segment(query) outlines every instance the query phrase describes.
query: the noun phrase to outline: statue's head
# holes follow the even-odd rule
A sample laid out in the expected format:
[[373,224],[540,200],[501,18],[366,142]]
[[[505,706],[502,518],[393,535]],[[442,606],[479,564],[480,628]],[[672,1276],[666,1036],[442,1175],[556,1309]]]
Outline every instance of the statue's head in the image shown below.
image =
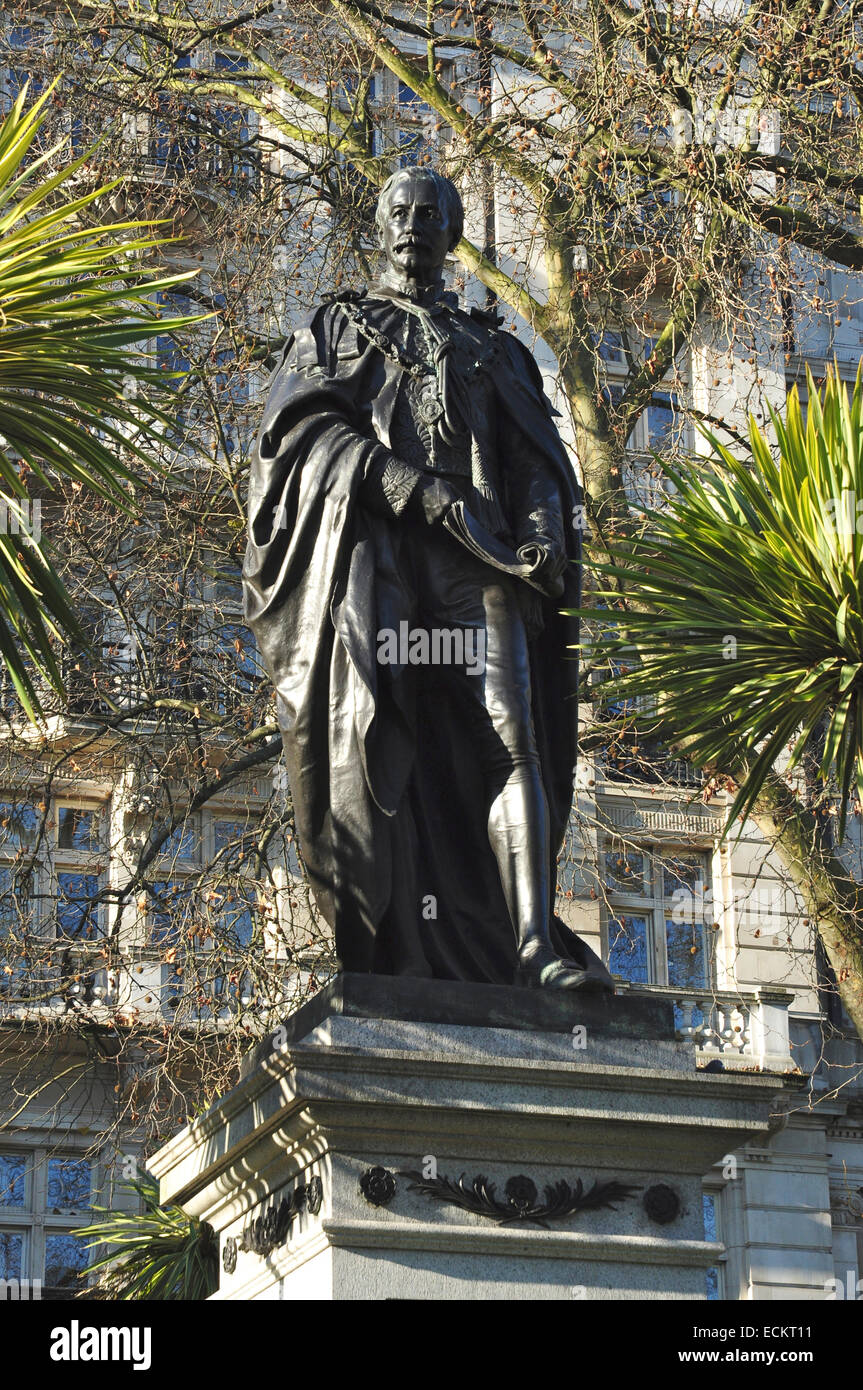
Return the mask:
[[462,201],[456,186],[446,177],[427,167],[416,166],[399,169],[384,184],[377,204],[376,221],[381,244],[389,264],[397,273],[427,285],[437,279],[447,254],[458,242],[463,232],[464,216]]

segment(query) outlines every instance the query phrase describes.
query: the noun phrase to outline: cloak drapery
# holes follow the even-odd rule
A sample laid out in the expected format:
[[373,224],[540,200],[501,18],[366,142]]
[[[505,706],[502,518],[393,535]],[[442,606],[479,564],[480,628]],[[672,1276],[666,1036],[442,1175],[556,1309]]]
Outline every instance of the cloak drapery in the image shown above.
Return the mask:
[[[335,301],[320,308],[293,333],[271,385],[252,463],[249,497],[249,539],[243,575],[247,619],[274,682],[300,848],[322,914],[334,929],[338,955],[345,970],[512,984],[516,974],[516,940],[487,833],[487,795],[467,729],[446,699],[445,670],[423,667],[419,696],[409,695],[402,668],[377,662],[377,633],[410,617],[411,597],[399,550],[406,540],[422,545],[423,527],[377,517],[362,505],[361,484],[385,451],[402,369],[367,339]],[[499,420],[498,472],[508,497],[506,435],[518,431],[531,442],[535,475],[559,500],[570,561],[560,597],[541,599],[543,629],[530,645],[533,718],[550,815],[552,856],[556,859],[570,815],[577,730],[577,664],[568,648],[577,641],[576,622],[558,610],[579,605],[580,559],[579,494],[532,356],[517,340],[480,315],[479,332],[497,338],[493,377]],[[593,953],[554,916],[548,904],[554,948],[583,966],[597,961]],[[464,533],[464,511],[449,518],[450,529]],[[475,334],[478,320],[461,316]]]

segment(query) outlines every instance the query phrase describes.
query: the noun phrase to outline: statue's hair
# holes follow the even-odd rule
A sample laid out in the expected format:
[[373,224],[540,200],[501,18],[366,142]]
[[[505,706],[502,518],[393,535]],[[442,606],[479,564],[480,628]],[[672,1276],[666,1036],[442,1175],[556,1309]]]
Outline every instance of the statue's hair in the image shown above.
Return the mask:
[[403,166],[389,176],[382,188],[378,200],[375,217],[376,226],[380,234],[392,189],[397,180],[405,176],[416,175],[426,178],[435,185],[441,204],[445,211],[451,230],[450,251],[454,248],[462,236],[464,227],[464,212],[462,200],[456,185],[448,178],[430,167],[430,166]]

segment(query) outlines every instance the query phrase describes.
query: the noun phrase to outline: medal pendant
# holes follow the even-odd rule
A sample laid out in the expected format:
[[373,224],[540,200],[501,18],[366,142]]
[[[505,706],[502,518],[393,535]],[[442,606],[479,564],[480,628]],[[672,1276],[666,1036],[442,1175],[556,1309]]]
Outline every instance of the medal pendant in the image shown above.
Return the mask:
[[428,425],[433,426],[442,418],[443,410],[441,403],[435,396],[427,396],[420,401],[419,410],[420,417]]

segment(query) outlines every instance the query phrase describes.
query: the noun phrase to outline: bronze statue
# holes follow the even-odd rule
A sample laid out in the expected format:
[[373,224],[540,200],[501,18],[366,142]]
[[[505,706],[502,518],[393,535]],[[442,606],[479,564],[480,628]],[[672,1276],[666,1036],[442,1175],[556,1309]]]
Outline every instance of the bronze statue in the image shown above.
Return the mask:
[[387,265],[374,291],[340,294],[314,311],[291,335],[271,385],[252,465],[244,583],[247,615],[274,683],[300,846],[321,911],[331,925],[344,970],[557,988],[612,984],[596,955],[554,916],[555,864],[570,813],[577,721],[575,623],[558,610],[579,604],[581,497],[530,352],[488,312],[463,312],[440,278],[446,255],[462,236],[463,210],[454,184],[426,168],[409,168],[392,175],[382,191],[376,218]]

